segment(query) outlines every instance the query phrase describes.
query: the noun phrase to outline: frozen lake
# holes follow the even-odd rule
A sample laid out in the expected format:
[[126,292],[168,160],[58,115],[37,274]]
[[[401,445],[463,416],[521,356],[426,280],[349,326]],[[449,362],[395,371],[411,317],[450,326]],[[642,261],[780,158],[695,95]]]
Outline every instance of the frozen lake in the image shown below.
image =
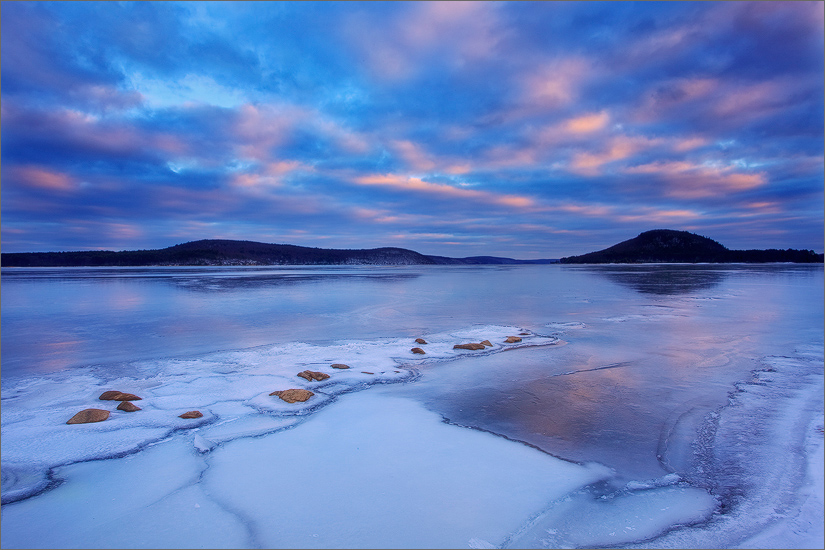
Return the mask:
[[[823,547],[823,267],[819,265],[749,265],[132,268],[2,269],[2,547],[65,548],[360,548]],[[141,411],[125,413],[97,397],[108,389],[138,394]],[[107,421],[67,426],[67,419],[86,407],[112,411]],[[307,402],[288,404],[270,392],[294,387],[315,392]],[[331,375],[323,381],[308,381],[295,375],[306,369]],[[490,340],[484,350],[455,350],[453,344]],[[205,416],[188,420],[177,415],[197,409]]]

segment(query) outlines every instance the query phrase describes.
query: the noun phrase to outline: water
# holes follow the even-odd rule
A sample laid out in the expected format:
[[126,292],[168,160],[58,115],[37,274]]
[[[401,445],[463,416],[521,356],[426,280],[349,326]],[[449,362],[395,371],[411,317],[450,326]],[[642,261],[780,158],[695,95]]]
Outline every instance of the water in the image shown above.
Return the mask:
[[[129,547],[296,547],[435,547],[714,546],[759,545],[775,539],[817,543],[822,531],[799,524],[822,518],[821,480],[808,467],[822,449],[823,266],[766,264],[754,265],[324,267],[2,269],[3,547],[107,547],[134,531]],[[96,520],[81,522],[65,508],[82,493],[93,501],[116,485],[139,495],[130,502],[94,508]],[[95,397],[108,388],[137,392],[142,412],[122,413]],[[65,426],[72,413],[88,406],[113,410],[110,420],[95,424]],[[289,387],[307,387],[317,394],[304,404],[287,405],[268,393]],[[307,383],[294,374],[306,368],[330,373],[328,381]],[[488,339],[494,344],[483,351],[455,351],[452,344]],[[168,523],[169,509],[185,510],[189,527]],[[289,510],[272,507],[272,494],[292,494]],[[177,414],[195,408],[205,413],[198,421],[179,420]],[[416,337],[428,339],[425,356],[410,353]],[[327,511],[308,526],[295,514]],[[60,527],[44,532],[34,527],[46,516]],[[330,370],[333,361],[352,364],[349,370]],[[522,343],[505,344],[505,336],[521,334]],[[316,475],[284,476],[284,471],[312,472]]]

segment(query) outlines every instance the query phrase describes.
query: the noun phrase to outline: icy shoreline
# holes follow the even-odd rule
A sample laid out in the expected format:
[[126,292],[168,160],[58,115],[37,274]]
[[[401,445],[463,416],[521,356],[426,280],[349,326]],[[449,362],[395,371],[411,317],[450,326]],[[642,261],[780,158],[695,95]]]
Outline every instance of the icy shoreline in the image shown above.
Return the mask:
[[[3,440],[3,505],[32,496],[53,485],[48,472],[54,468],[84,461],[119,458],[189,430],[220,443],[236,438],[264,435],[296,425],[302,418],[333,402],[337,396],[374,385],[408,381],[416,377],[417,369],[470,355],[483,355],[520,347],[560,344],[558,338],[524,333],[522,342],[505,343],[507,336],[524,332],[518,327],[480,326],[448,333],[427,335],[426,354],[411,353],[412,347],[422,346],[407,338],[343,342],[323,346],[299,342],[208,354],[189,359],[173,359],[130,364],[131,376],[109,378],[105,372],[94,367],[43,377],[4,381],[2,418]],[[115,410],[116,401],[100,401],[98,395],[114,388],[140,395],[140,411],[132,413]],[[94,407],[111,409],[111,418],[99,423],[68,426],[64,423],[78,410]],[[288,403],[269,394],[273,391],[292,388],[307,389],[316,394],[304,403]],[[454,344],[485,340],[494,340],[481,351],[456,350]],[[296,374],[307,369],[326,372],[331,377],[322,381],[305,380]],[[205,415],[197,419],[180,419],[179,414],[195,408]],[[349,365],[348,369],[331,368],[335,362]]]
[[[416,402],[377,388],[358,395],[344,395],[377,385],[411,381],[422,371],[453,360],[530,346],[551,346],[564,343],[555,336],[524,334],[522,343],[504,344],[507,336],[525,332],[520,327],[487,325],[426,336],[426,355],[411,354],[412,338],[396,338],[317,345],[297,343],[210,354],[193,358],[134,364],[135,376],[108,378],[92,367],[82,374],[16,381],[3,390],[3,547],[120,547],[126,539],[129,547],[591,547],[595,546],[714,547],[725,541],[732,547],[819,547],[822,540],[822,347],[804,349],[795,357],[768,357],[763,368],[732,392],[730,404],[719,411],[706,442],[714,475],[668,476],[628,483],[623,489],[600,493],[598,487],[614,475],[605,465],[565,461],[504,437],[452,425]],[[742,475],[741,458],[714,455],[734,435],[744,438],[737,426],[756,413],[764,415],[775,434],[789,434],[776,450],[747,455],[751,468]],[[100,406],[99,393],[114,388],[142,395],[138,413],[116,412],[102,423],[68,426],[64,423],[77,408]],[[721,514],[716,494],[725,497],[714,476],[732,464],[753,490]],[[286,404],[269,392],[290,387],[311,389],[316,395],[305,403]],[[331,378],[314,383],[295,376],[305,369],[329,372]],[[492,341],[483,351],[454,350],[455,343]],[[205,415],[192,421],[176,418],[180,412],[199,408]],[[799,464],[783,477],[786,456],[797,456]],[[36,517],[49,517],[55,528],[40,530]],[[749,443],[764,444],[765,434],[754,430]],[[84,519],[67,511],[85,502]],[[331,363],[348,363],[350,370],[331,369]],[[772,513],[780,496],[784,509]],[[556,329],[582,328],[576,323]],[[767,478],[770,488],[758,492]]]

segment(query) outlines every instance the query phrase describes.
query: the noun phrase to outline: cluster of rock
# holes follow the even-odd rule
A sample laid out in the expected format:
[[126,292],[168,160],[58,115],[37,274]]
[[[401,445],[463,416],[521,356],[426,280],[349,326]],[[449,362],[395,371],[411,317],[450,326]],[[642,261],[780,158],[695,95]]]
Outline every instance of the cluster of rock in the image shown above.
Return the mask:
[[[292,389],[274,391],[268,395],[272,396],[276,396],[288,403],[304,402],[314,395],[313,391],[297,388],[290,388]],[[330,378],[330,375],[319,371],[304,370],[296,375],[310,382],[315,381],[322,381]],[[342,363],[332,363],[331,368],[343,370],[350,369],[350,366]]]
[[[453,346],[453,349],[480,350],[482,350],[488,347],[493,347],[493,344],[488,340],[484,340],[478,343],[471,343],[457,344]],[[507,336],[504,343],[518,343],[522,341],[522,338],[518,336]],[[526,332],[521,334],[526,335]]]
[[[98,399],[105,401],[121,401],[116,409],[127,412],[135,412],[142,409],[131,402],[143,399],[135,394],[122,392],[115,390],[107,390]],[[109,418],[110,412],[103,409],[90,408],[80,411],[68,420],[66,424],[77,424],[99,422]],[[316,395],[311,391],[299,388],[290,388],[290,389],[274,391],[268,395],[276,396],[288,403],[304,402]],[[304,370],[296,374],[308,382],[322,381],[330,378],[330,375],[319,371]],[[478,343],[467,343],[454,345],[453,349],[481,350],[494,345],[488,340],[484,340]],[[185,419],[201,418],[203,414],[199,411],[195,410],[182,413],[179,417]],[[343,370],[350,369],[349,365],[338,363],[333,363],[330,368]],[[508,336],[504,343],[517,343],[523,340],[518,336]],[[415,354],[423,354],[427,353],[420,347],[412,347],[411,352]],[[415,343],[426,346],[427,342],[422,338],[416,338]],[[365,374],[374,374],[373,372],[361,371]],[[522,337],[530,333],[521,333]]]
[[[100,395],[99,399],[103,401],[120,401],[116,409],[126,412],[135,412],[143,409],[135,405],[132,401],[142,400],[142,398],[132,393],[127,393],[115,390],[109,390],[104,392]],[[79,424],[99,422],[109,419],[110,411],[104,409],[90,408],[80,411],[67,421],[67,424]],[[201,418],[203,415],[200,411],[194,410],[179,415],[180,418],[187,419]]]
[[315,371],[305,370],[297,374],[297,376],[301,377],[311,382],[312,380],[321,381],[330,378],[330,375],[321,372]]
[[[469,343],[457,344],[453,346],[453,349],[482,350],[488,347],[493,347],[493,344],[488,340],[484,340],[478,343]],[[507,343],[517,343],[522,341],[522,338],[518,336],[508,336],[504,342]],[[414,347],[410,351],[415,354],[425,354],[426,352],[421,347]],[[415,342],[423,345],[428,343],[423,338],[417,338]],[[529,333],[520,333],[522,336],[529,335]]]

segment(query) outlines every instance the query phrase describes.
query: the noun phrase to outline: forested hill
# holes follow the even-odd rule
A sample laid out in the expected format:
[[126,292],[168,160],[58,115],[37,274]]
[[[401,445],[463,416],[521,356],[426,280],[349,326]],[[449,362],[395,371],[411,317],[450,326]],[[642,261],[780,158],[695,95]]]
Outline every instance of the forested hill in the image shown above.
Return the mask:
[[269,244],[250,241],[224,240],[199,240],[156,250],[51,252],[37,253],[2,253],[1,261],[3,267],[122,266],[207,265],[426,265],[481,264],[553,263],[558,260],[516,260],[509,258],[485,257],[455,258],[424,255],[414,251],[401,248],[350,249],[324,249],[282,244]]
[[681,231],[660,229],[644,232],[636,237],[602,250],[582,255],[561,258],[560,263],[574,264],[589,263],[595,264],[608,263],[741,263],[783,262],[806,263],[823,263],[823,254],[816,254],[813,250],[777,249],[755,250],[730,250],[716,241],[687,231]]

